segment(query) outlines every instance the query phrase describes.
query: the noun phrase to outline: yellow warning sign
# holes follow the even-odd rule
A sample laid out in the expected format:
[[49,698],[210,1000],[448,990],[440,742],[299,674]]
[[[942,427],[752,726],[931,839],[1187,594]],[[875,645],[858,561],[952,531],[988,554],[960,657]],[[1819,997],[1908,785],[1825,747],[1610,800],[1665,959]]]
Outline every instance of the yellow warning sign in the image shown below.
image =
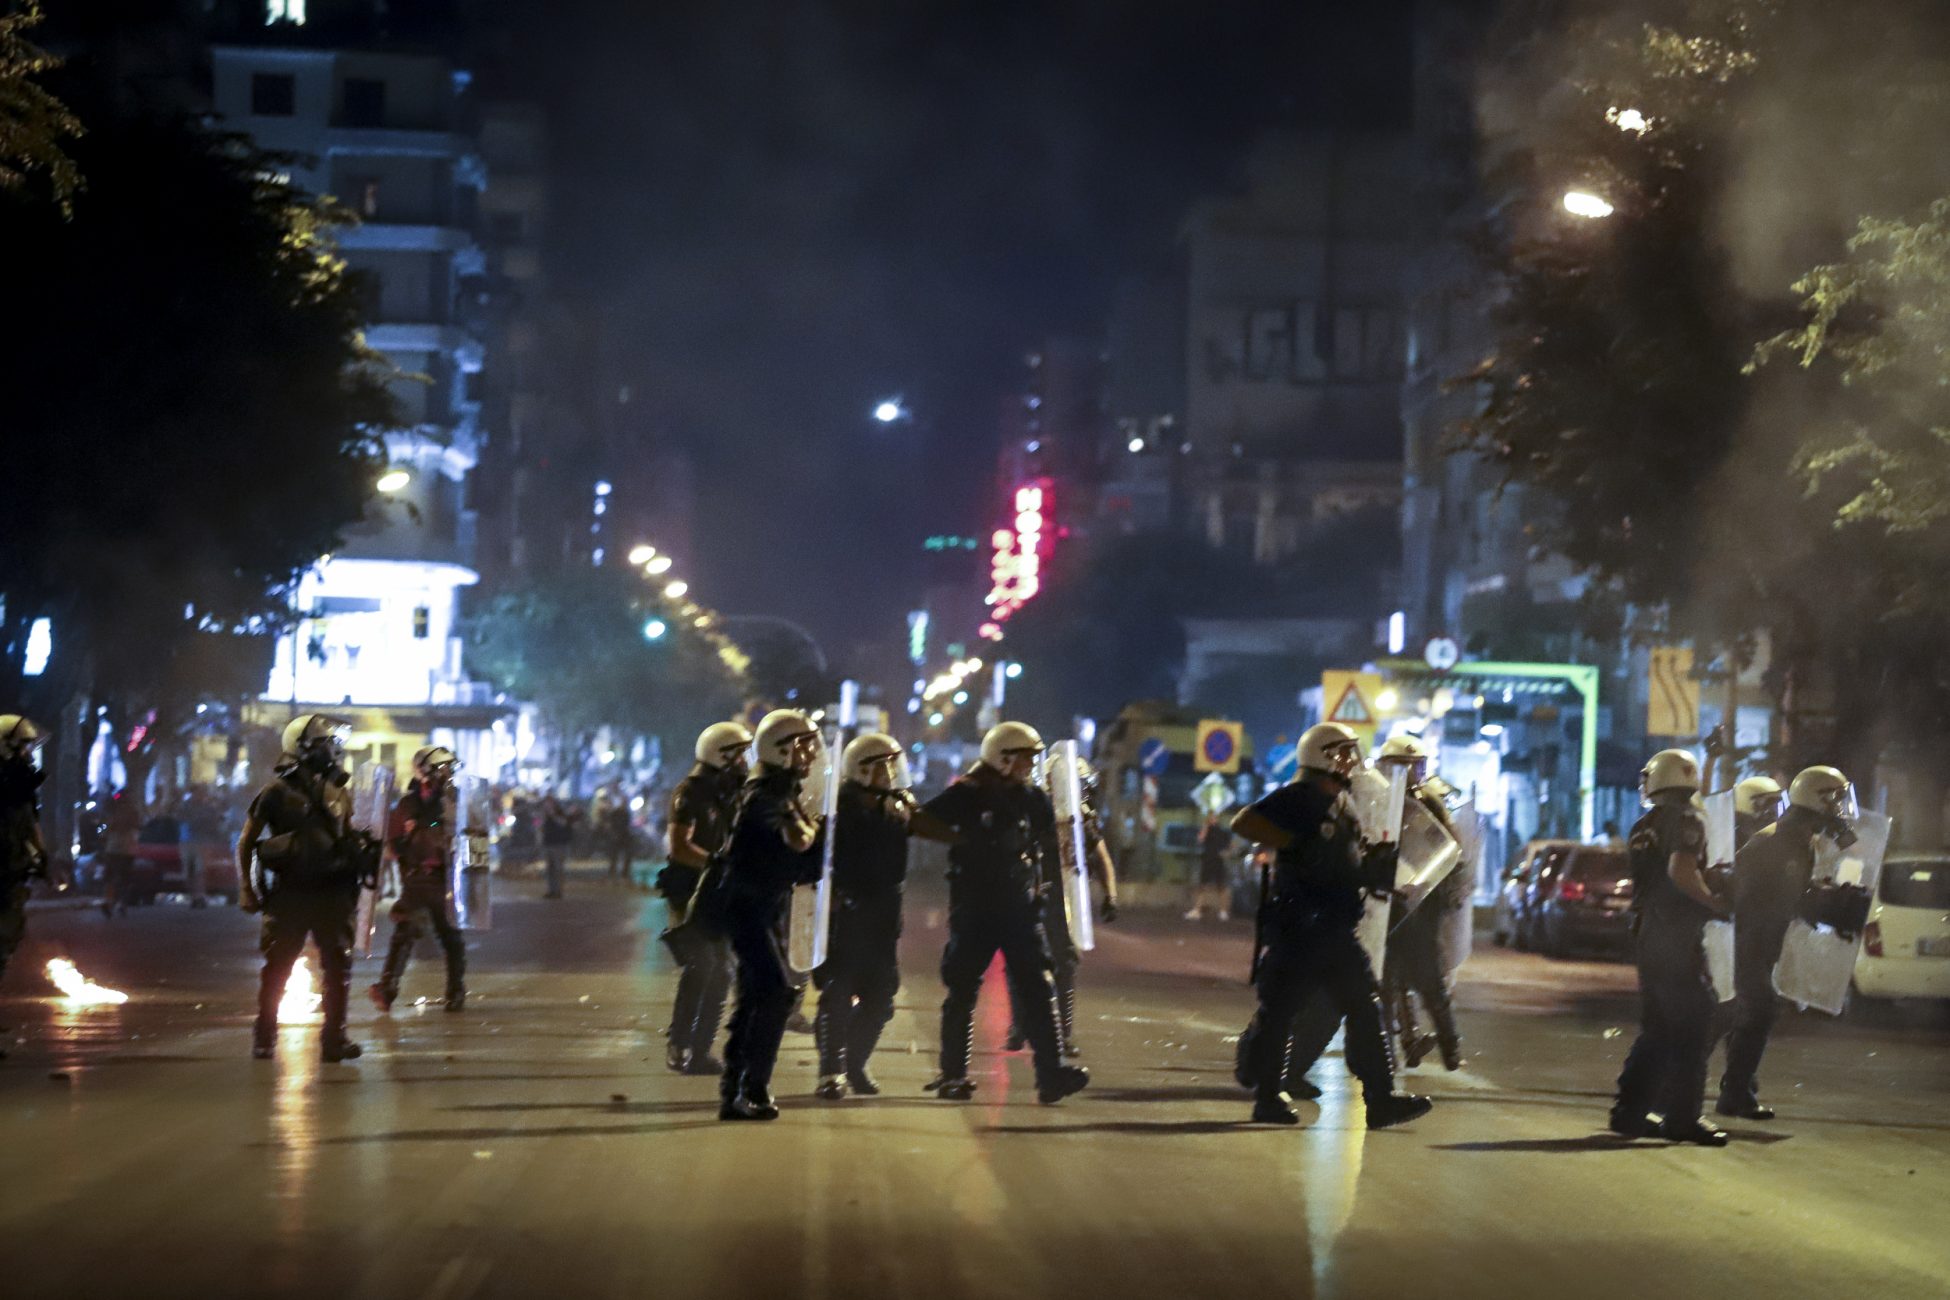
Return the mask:
[[1372,746],[1379,720],[1379,712],[1376,702],[1382,690],[1382,679],[1379,674],[1346,670],[1325,670],[1322,677],[1322,716],[1324,721],[1335,722],[1349,727],[1357,733],[1365,750]]
[[1693,737],[1699,734],[1699,682],[1693,675],[1693,649],[1685,646],[1666,646],[1651,648],[1649,662],[1647,734],[1656,736]]
[[1235,774],[1239,770],[1243,740],[1243,724],[1236,722],[1206,719],[1199,722],[1194,757],[1195,771],[1216,773]]

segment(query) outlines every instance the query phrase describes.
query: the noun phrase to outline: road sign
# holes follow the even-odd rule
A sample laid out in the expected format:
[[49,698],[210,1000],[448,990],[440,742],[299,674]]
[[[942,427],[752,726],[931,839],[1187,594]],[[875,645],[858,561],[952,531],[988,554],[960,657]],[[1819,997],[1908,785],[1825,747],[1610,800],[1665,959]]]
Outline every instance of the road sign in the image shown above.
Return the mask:
[[1379,674],[1346,670],[1326,670],[1322,676],[1322,698],[1323,720],[1340,723],[1354,729],[1364,751],[1372,747],[1375,739],[1378,711],[1375,703],[1382,689],[1382,680]]
[[1267,773],[1270,780],[1282,784],[1292,781],[1297,774],[1297,746],[1289,743],[1284,743],[1275,746],[1268,750],[1266,755]]
[[1699,733],[1699,682],[1693,675],[1693,650],[1685,646],[1652,647],[1649,663],[1647,734],[1656,736],[1693,737]]
[[1431,668],[1441,671],[1445,671],[1455,666],[1460,658],[1460,648],[1454,639],[1447,637],[1437,637],[1431,639],[1425,646],[1425,660]]
[[1141,742],[1138,753],[1140,770],[1146,775],[1155,777],[1163,775],[1168,767],[1170,755],[1168,747],[1163,740],[1155,737]]
[[1209,719],[1199,722],[1195,752],[1195,771],[1232,774],[1238,770],[1243,741],[1243,724]]
[[1208,774],[1192,791],[1193,802],[1205,813],[1215,816],[1228,810],[1235,803],[1235,796],[1229,784],[1217,772]]

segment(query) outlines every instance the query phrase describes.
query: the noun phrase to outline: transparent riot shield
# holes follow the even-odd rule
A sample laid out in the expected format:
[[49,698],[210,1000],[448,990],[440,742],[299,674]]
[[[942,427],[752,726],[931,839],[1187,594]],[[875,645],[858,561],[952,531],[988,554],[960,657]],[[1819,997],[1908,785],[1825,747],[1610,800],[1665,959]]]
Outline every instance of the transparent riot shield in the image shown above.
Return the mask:
[[1364,836],[1370,843],[1392,843],[1399,841],[1407,800],[1408,773],[1405,767],[1396,766],[1391,773],[1385,774],[1365,765],[1351,776],[1347,797]]
[[[1735,998],[1735,927],[1731,921],[1713,920],[1705,924],[1702,940],[1709,975],[1717,1000],[1723,1003]],[[1709,826],[1709,847],[1712,842]]]
[[1458,970],[1469,957],[1473,947],[1475,898],[1480,886],[1486,835],[1483,816],[1474,807],[1473,800],[1462,798],[1450,808],[1450,817],[1459,847],[1458,871],[1467,873],[1470,886],[1468,901],[1454,912],[1450,924],[1444,926],[1440,938],[1442,967],[1451,972]]
[[837,801],[841,783],[838,765],[841,755],[836,728],[821,734],[822,751],[806,781],[801,796],[806,805],[817,807],[825,820],[824,850],[821,874],[817,883],[793,888],[788,928],[788,965],[801,975],[810,973],[825,962],[829,937],[837,821]]
[[1084,823],[1084,813],[1077,741],[1064,739],[1050,748],[1043,768],[1056,816],[1064,903],[1071,936],[1080,951],[1094,950],[1094,929]]
[[1780,995],[1800,1005],[1840,1016],[1845,1007],[1865,921],[1876,891],[1891,832],[1891,819],[1880,813],[1863,810],[1852,823],[1857,840],[1847,849],[1838,848],[1827,835],[1816,838],[1814,870],[1797,915],[1790,923],[1781,954],[1773,973],[1774,986]]
[[1462,850],[1460,843],[1420,799],[1408,799],[1402,814],[1399,856],[1396,878],[1396,891],[1402,900],[1402,917],[1412,913],[1461,862]]
[[1729,790],[1707,796],[1702,800],[1706,832],[1707,867],[1712,867],[1732,864],[1735,852],[1736,807],[1734,791]]
[[[352,805],[351,826],[384,842],[391,815],[394,789],[394,773],[391,766],[368,760],[354,772],[350,790]],[[354,949],[358,956],[370,958],[380,910],[379,901],[383,884],[389,878],[390,857],[383,854],[379,880],[361,886],[354,921]]]
[[491,787],[485,779],[477,776],[463,776],[456,778],[452,794],[455,810],[454,870],[452,889],[457,922],[465,930],[484,931],[491,928],[490,864],[493,823],[493,804]]

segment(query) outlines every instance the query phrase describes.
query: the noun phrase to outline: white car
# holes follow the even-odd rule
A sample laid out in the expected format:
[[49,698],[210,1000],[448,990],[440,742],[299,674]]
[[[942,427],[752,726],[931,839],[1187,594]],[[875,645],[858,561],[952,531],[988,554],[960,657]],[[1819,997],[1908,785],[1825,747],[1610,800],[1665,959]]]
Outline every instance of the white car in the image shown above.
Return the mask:
[[1854,970],[1856,992],[1870,998],[1917,998],[1950,999],[1950,852],[1895,854],[1885,863]]

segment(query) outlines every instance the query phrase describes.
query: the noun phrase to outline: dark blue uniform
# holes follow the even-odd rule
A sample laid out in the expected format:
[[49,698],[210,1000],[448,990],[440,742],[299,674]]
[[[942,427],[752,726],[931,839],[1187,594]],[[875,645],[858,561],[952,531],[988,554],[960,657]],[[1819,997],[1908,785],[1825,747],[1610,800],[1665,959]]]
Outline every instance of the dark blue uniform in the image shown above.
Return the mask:
[[[674,1000],[667,1045],[667,1060],[673,1069],[690,1070],[709,1058],[730,991],[734,965],[727,939],[704,926],[687,924],[703,871],[671,862],[658,875],[658,887],[665,896],[670,924],[662,938],[682,968]],[[669,818],[672,825],[689,825],[693,842],[708,856],[720,850],[728,840],[742,784],[737,771],[699,764],[679,783],[672,796]]]
[[1019,1028],[1033,1050],[1039,1081],[1056,1076],[1060,1063],[1041,901],[1058,853],[1053,805],[1041,789],[1009,780],[979,764],[924,806],[927,813],[957,833],[949,854],[949,936],[940,971],[946,992],[942,1008],[940,1073],[944,1079],[965,1079],[972,1047],[973,1015],[982,978],[998,950],[1002,955]]
[[845,1075],[857,1083],[865,1082],[865,1067],[892,1013],[900,982],[896,949],[902,930],[902,905],[907,866],[911,797],[905,791],[875,788],[848,781],[841,788],[836,809],[832,916],[827,960],[813,975],[821,996],[814,1026],[822,1076]]
[[1715,913],[1680,890],[1671,880],[1668,866],[1674,853],[1689,854],[1704,864],[1706,837],[1703,819],[1685,797],[1656,803],[1634,824],[1629,841],[1629,860],[1633,880],[1637,965],[1641,999],[1641,1029],[1619,1076],[1612,1123],[1623,1132],[1644,1124],[1648,1112],[1662,1115],[1669,1129],[1680,1132],[1699,1127],[1716,1005],[1704,956],[1703,928]]
[[1297,1013],[1317,997],[1328,1023],[1345,1021],[1347,1062],[1371,1104],[1393,1093],[1393,1069],[1385,1040],[1376,975],[1356,936],[1371,873],[1357,822],[1341,787],[1310,775],[1261,798],[1250,810],[1295,838],[1276,855],[1271,889],[1262,920],[1263,952],[1256,975],[1259,998],[1246,1065],[1264,1107],[1280,1107],[1289,1040]]
[[1772,978],[1789,928],[1814,869],[1814,836],[1824,828],[1826,818],[1808,809],[1793,806],[1774,824],[1757,831],[1737,852],[1733,866],[1735,935],[1735,1000],[1727,1046],[1726,1069],[1720,1084],[1721,1110],[1745,1114],[1757,1106],[1757,1075],[1778,1007]]
[[725,853],[719,920],[737,961],[737,1000],[730,1024],[721,1092],[726,1100],[741,1095],[756,1101],[769,1101],[771,1076],[798,987],[785,958],[791,894],[793,886],[817,882],[823,856],[818,841],[804,853],[791,848],[784,836],[802,779],[788,769],[761,768],[744,784]]

